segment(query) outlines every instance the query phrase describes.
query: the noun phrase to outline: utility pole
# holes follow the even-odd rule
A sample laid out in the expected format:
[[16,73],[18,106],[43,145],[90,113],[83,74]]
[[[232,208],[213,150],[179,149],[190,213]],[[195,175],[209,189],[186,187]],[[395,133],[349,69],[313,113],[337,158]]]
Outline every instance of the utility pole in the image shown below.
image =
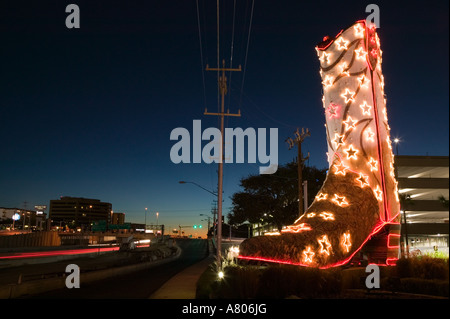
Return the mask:
[[289,137],[286,141],[289,146],[289,150],[296,146],[297,146],[298,152],[297,162],[298,166],[298,193],[299,203],[298,201],[299,216],[303,214],[304,210],[303,199],[303,187],[302,172],[303,164],[309,157],[309,151],[306,158],[303,158],[301,147],[302,143],[306,137],[311,136],[308,127],[305,132],[304,128],[302,128],[301,134],[298,128],[294,133],[295,137],[293,139]]
[[217,242],[216,231],[216,221],[217,207],[217,203],[215,200],[214,205],[213,209],[212,207],[213,221],[213,239],[214,237]]
[[207,216],[208,225],[207,229],[209,233],[210,227],[210,221],[211,217]]
[[206,108],[204,114],[209,115],[220,116],[221,143],[219,149],[220,150],[219,155],[218,186],[218,214],[217,237],[217,258],[219,269],[221,269],[221,258],[222,224],[222,214],[223,180],[224,142],[224,116],[233,116],[240,117],[240,110],[238,114],[233,114],[229,113],[229,109],[225,114],[224,107],[224,100],[227,93],[227,79],[225,75],[226,71],[232,72],[237,71],[241,71],[241,67],[237,68],[226,68],[224,59],[222,64],[223,64],[222,68],[209,68],[209,65],[206,66],[206,71],[213,71],[222,72],[222,76],[219,76],[218,82],[221,98],[221,111],[218,113],[208,113]]

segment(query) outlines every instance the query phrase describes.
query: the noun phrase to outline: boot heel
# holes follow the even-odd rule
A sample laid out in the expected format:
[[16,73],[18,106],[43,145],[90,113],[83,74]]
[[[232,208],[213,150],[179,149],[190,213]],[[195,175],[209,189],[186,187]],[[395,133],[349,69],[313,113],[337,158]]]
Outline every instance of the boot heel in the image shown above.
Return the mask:
[[400,224],[396,223],[387,223],[383,228],[368,241],[362,250],[362,254],[366,256],[368,263],[371,263],[381,265],[387,265],[391,266],[395,265],[399,257],[400,245]]

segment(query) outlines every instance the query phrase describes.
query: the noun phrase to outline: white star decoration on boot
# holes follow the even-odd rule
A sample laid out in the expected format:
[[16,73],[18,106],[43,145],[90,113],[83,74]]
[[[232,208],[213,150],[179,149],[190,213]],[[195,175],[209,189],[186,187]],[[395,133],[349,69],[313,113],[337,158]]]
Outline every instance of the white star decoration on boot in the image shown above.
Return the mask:
[[356,155],[359,151],[352,146],[354,145],[350,145],[349,148],[345,149],[345,151],[347,154],[347,159],[355,159],[355,160],[357,159],[357,155]]
[[343,239],[342,244],[344,247],[347,253],[348,251],[349,253],[350,246],[351,248],[350,233],[344,233],[343,235]]
[[322,238],[318,240],[320,247],[320,253],[324,253],[328,255],[330,255],[330,250],[331,246],[332,246],[328,240],[327,236],[325,235],[324,234]]
[[306,247],[308,248],[303,251],[304,258],[304,262],[307,263],[311,263],[312,261],[312,259],[315,254],[315,253],[311,251],[311,247]]
[[373,106],[368,105],[366,101],[364,101],[363,104],[360,105],[360,107],[362,110],[363,115],[367,115],[369,116],[371,115],[370,111],[372,107]]
[[365,52],[363,47],[361,47],[357,50],[355,50],[356,55],[356,59],[365,61],[367,54],[367,52]]
[[347,41],[342,37],[341,37],[335,42],[338,46],[338,50],[347,50],[348,48],[349,41]]
[[348,129],[356,128],[356,126],[355,126],[357,122],[358,121],[354,121],[350,116],[348,116],[346,121],[342,122],[344,123],[346,127],[345,128],[346,131],[350,130]]
[[345,102],[346,104],[350,101],[354,102],[354,98],[355,92],[351,92],[348,88],[344,90],[346,91],[340,95],[345,99]]
[[358,37],[364,37],[365,28],[362,27],[361,24],[356,24],[354,28],[355,32],[355,36]]
[[367,175],[363,175],[361,172],[360,175],[356,180],[360,183],[361,188],[364,188],[366,186],[370,186],[368,182],[368,177]]
[[342,207],[343,206],[344,206],[348,205],[348,201],[347,203],[345,196],[340,196],[336,194],[335,193],[335,197],[331,200],[334,202],[338,205]]

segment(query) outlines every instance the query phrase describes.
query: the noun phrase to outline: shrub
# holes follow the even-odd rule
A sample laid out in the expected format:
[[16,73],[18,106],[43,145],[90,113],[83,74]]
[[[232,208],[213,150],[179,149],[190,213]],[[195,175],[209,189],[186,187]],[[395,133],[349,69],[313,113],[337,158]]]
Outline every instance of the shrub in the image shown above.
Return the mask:
[[444,280],[435,280],[437,279],[432,280],[417,278],[402,278],[401,281],[401,285],[400,287],[401,291],[411,293],[430,295],[446,297],[449,297],[449,282]]
[[396,275],[401,278],[411,277],[412,275],[412,270],[411,259],[409,258],[400,258],[397,262],[395,267],[396,271]]
[[302,298],[324,298],[338,296],[341,292],[342,288],[341,271],[336,269],[324,270],[313,268],[298,267],[281,265],[267,268],[263,273],[261,277],[258,291],[257,298],[285,298],[293,295]]
[[406,258],[402,258],[398,260],[396,268],[397,276],[401,278],[413,277],[417,278],[428,279],[449,280],[449,263],[448,259],[437,258],[433,258],[428,256],[418,256],[420,257]]
[[231,298],[246,299],[255,298],[257,290],[260,275],[261,271],[256,267],[244,267],[233,265],[224,268],[225,277],[221,280],[217,282],[214,287],[218,289],[214,293],[217,298]]

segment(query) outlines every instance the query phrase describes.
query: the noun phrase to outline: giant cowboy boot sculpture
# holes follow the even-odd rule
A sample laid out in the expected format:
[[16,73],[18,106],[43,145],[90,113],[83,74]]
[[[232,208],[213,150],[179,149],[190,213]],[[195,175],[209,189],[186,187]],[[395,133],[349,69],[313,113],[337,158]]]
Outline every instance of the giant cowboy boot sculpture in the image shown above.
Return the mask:
[[240,254],[238,258],[325,268],[346,264],[361,253],[365,254],[371,262],[382,264],[394,264],[398,257],[399,247],[399,200],[393,164],[393,158],[384,95],[384,80],[381,71],[381,52],[375,26],[369,27],[365,21],[358,21],[346,30],[342,31],[334,38],[326,38],[316,48],[319,58],[324,95],[322,100],[326,119],[326,128],[329,160],[330,166],[326,180],[314,201],[305,213],[279,233],[247,239],[240,246]]

